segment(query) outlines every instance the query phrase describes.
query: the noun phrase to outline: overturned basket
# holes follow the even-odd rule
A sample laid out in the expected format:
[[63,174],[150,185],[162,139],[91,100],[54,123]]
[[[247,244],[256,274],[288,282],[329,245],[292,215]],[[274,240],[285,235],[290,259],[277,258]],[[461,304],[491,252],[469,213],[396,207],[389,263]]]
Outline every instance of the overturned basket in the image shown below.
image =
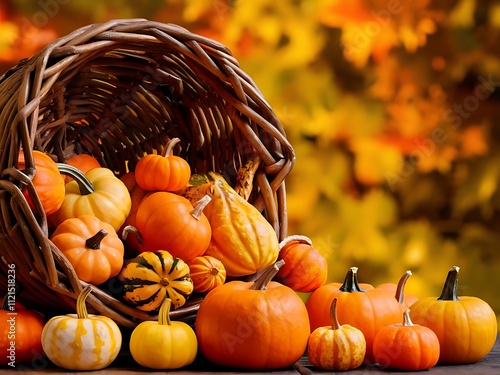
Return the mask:
[[[9,267],[15,267],[15,279],[22,289],[17,298],[29,306],[50,312],[73,311],[78,293],[85,287],[67,260],[48,238],[47,218],[44,213],[32,211],[22,192],[25,188],[33,190],[32,179],[36,172],[31,151],[38,150],[46,152],[61,163],[74,154],[88,153],[119,175],[134,168],[139,158],[146,153],[161,152],[171,138],[181,139],[180,155],[188,161],[194,173],[219,172],[234,186],[238,170],[255,157],[260,161],[249,200],[273,226],[279,239],[286,237],[287,216],[284,179],[290,171],[296,157],[279,121],[252,80],[243,72],[238,63],[225,46],[177,26],[139,19],[113,21],[87,26],[53,42],[35,56],[22,61],[0,78],[0,205],[1,209],[0,234],[1,273],[0,290],[5,291],[10,286],[7,276]],[[90,309],[110,317],[123,326],[133,327],[140,321],[152,319],[151,315],[124,304],[105,291],[98,289],[87,300]],[[171,313],[173,319],[189,320],[197,310],[199,300],[194,299]],[[20,150],[25,154],[26,168],[22,172],[16,168]]]

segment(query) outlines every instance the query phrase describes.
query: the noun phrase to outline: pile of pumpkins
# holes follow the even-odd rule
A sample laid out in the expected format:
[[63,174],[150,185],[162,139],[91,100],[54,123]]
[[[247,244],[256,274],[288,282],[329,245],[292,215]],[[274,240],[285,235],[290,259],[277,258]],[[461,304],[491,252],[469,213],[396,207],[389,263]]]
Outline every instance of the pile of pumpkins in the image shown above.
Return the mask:
[[[44,153],[33,150],[37,171],[33,181],[41,206],[30,198],[29,188],[25,190],[26,199],[33,209],[43,209],[53,229],[50,238],[73,266],[79,278],[89,284],[78,296],[76,314],[52,317],[46,323],[41,316],[29,319],[31,338],[19,346],[33,353],[44,353],[55,365],[72,370],[88,370],[104,368],[114,361],[122,346],[121,330],[109,317],[87,314],[85,301],[93,289],[112,279],[118,280],[124,288],[121,297],[127,303],[141,310],[158,314],[158,320],[143,321],[133,329],[129,344],[130,354],[139,365],[153,369],[175,369],[190,365],[199,354],[216,365],[247,370],[270,370],[290,367],[306,353],[313,367],[325,370],[347,370],[371,363],[386,369],[423,370],[438,364],[477,362],[491,351],[497,336],[497,323],[495,314],[487,303],[477,297],[457,297],[458,267],[453,267],[448,273],[441,296],[418,299],[404,293],[404,286],[412,272],[405,273],[397,284],[387,283],[376,287],[358,282],[357,267],[349,268],[343,283],[327,283],[327,261],[307,237],[298,235],[286,237],[280,244],[272,226],[237,188],[233,188],[217,173],[192,175],[188,162],[172,154],[175,138],[163,155],[147,155],[140,159],[134,171],[118,177],[89,155],[78,155],[63,164],[56,163]],[[182,307],[193,292],[204,293],[193,327],[183,322],[170,320],[170,310]],[[28,316],[33,311],[19,308],[18,325],[24,311]],[[296,292],[311,293],[305,303]],[[20,153],[18,169],[23,169],[24,157]],[[30,361],[19,353],[18,360]]]

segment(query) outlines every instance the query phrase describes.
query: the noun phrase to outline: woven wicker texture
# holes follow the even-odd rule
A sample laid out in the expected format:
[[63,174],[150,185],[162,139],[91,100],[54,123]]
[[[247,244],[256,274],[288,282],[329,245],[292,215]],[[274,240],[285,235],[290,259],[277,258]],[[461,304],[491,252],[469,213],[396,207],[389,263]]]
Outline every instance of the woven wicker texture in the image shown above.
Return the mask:
[[[36,172],[32,150],[44,151],[61,163],[74,154],[89,153],[119,175],[133,169],[138,159],[146,153],[163,152],[166,142],[175,137],[181,140],[175,153],[189,161],[193,173],[216,171],[234,185],[238,171],[248,160],[260,160],[259,168],[253,178],[253,189],[248,199],[271,222],[280,240],[286,236],[287,224],[285,180],[295,161],[294,152],[279,121],[250,77],[245,73],[225,46],[173,24],[165,24],[142,19],[127,19],[86,26],[53,42],[33,57],[22,61],[0,78],[0,204],[1,208],[0,235],[1,269],[0,290],[6,290],[8,265],[15,265],[15,276],[22,289],[17,298],[29,306],[59,312],[73,309],[77,295],[85,285],[76,275],[71,265],[49,239],[47,220],[41,209],[31,210],[21,190],[28,189],[36,207],[41,207],[31,181]],[[123,304],[109,293],[116,285],[109,283],[105,289],[96,289],[88,299],[89,310],[110,317],[120,324],[129,327],[156,317]],[[170,313],[173,319],[187,319],[195,314],[199,301],[193,299],[183,307]],[[18,154],[23,151],[27,168],[21,172],[17,168]]]

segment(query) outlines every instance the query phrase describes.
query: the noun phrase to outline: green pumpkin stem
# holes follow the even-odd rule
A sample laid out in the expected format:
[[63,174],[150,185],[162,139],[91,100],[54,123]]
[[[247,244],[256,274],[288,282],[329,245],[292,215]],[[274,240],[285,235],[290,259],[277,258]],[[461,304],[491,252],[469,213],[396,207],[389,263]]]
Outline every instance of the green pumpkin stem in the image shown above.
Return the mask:
[[102,240],[109,234],[104,229],[100,229],[96,234],[91,237],[87,239],[85,243],[87,248],[89,248],[93,250],[99,250]]
[[457,295],[459,267],[457,266],[453,266],[448,273],[448,274],[443,287],[442,292],[438,300],[449,301],[460,301]]
[[170,314],[171,303],[171,299],[170,298],[166,298],[161,304],[158,316],[158,324],[163,325],[171,325]]
[[77,297],[76,306],[77,315],[78,319],[88,319],[88,314],[85,302],[86,299],[91,292],[92,288],[91,285],[87,285],[81,292]]
[[268,284],[273,278],[277,273],[281,267],[285,264],[284,260],[280,259],[272,265],[267,267],[262,273],[254,282],[250,289],[253,290],[266,290]]
[[75,167],[64,163],[56,163],[60,173],[68,176],[72,178],[78,183],[79,189],[81,195],[86,195],[90,194],[94,192],[94,188],[93,184],[89,180],[82,171]]
[[205,195],[199,200],[193,210],[190,214],[197,220],[200,220],[201,215],[203,211],[208,204],[211,200],[211,198],[209,195]]
[[339,289],[340,291],[345,292],[365,292],[365,290],[360,287],[358,281],[357,274],[358,268],[356,267],[351,267],[348,272],[342,285]]
[[406,327],[412,326],[414,325],[410,317],[410,309],[406,309],[403,314],[403,321],[402,325]]
[[180,139],[176,137],[177,138],[172,138],[168,143],[164,153],[163,154],[164,157],[167,157],[172,155],[173,150],[174,146],[178,144],[181,140]]
[[404,305],[404,300],[405,298],[404,293],[404,289],[407,281],[412,274],[411,270],[407,270],[403,276],[400,279],[397,285],[396,294],[395,292],[395,297],[401,305]]
[[333,298],[335,299],[333,300],[330,308],[330,318],[332,325],[332,329],[334,330],[338,330],[341,326],[338,320],[337,309],[337,298]]

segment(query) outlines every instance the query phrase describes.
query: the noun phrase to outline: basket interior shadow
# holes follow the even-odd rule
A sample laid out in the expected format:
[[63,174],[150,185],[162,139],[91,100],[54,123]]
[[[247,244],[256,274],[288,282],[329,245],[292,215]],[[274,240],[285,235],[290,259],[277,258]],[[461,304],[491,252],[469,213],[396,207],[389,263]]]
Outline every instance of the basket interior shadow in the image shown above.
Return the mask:
[[[9,269],[15,268],[15,280],[22,288],[18,298],[27,305],[41,310],[58,312],[74,310],[77,295],[87,284],[78,279],[72,266],[50,240],[47,219],[31,182],[36,172],[32,150],[46,151],[56,162],[64,162],[74,154],[88,153],[119,176],[133,170],[140,157],[148,153],[162,153],[169,139],[180,138],[180,146],[177,153],[188,161],[193,173],[218,172],[234,187],[238,171],[248,161],[257,157],[260,162],[248,201],[260,211],[272,225],[280,239],[286,237],[287,225],[285,180],[295,161],[294,151],[278,119],[252,80],[239,66],[238,62],[225,46],[173,24],[165,24],[142,19],[127,19],[86,26],[54,41],[31,58],[23,60],[0,78],[0,202],[1,210],[0,231],[1,271],[0,290],[4,291],[13,283],[7,276]],[[108,316],[123,326],[134,327],[139,321],[155,319],[153,315],[128,306],[113,296],[113,289],[120,286],[109,283],[96,289],[87,300],[90,311]],[[192,298],[186,305],[171,312],[172,319],[189,320],[196,314],[199,299]],[[26,168],[21,171],[17,168],[20,151],[24,154]],[[32,205],[27,204],[26,193],[31,197]]]

